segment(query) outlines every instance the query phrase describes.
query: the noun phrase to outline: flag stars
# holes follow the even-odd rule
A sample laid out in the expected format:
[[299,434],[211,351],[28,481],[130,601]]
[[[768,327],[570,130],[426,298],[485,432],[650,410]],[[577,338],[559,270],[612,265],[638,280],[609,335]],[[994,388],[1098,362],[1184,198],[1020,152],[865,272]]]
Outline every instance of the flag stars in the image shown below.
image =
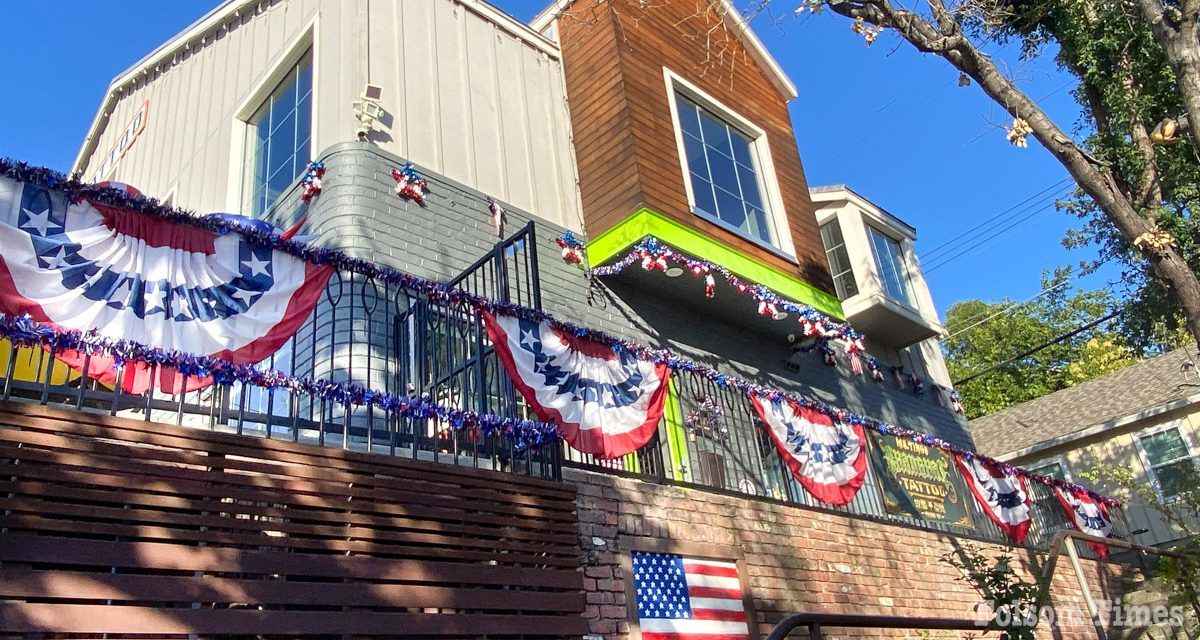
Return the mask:
[[45,256],[47,268],[56,270],[66,263],[67,253],[65,247],[60,245],[57,252],[51,256]]
[[19,226],[23,229],[37,231],[38,235],[45,236],[49,228],[53,223],[50,218],[51,214],[51,210],[47,208],[46,210],[36,213],[25,208],[21,209],[27,218],[26,222]]
[[251,254],[250,261],[243,261],[242,264],[248,267],[251,273],[251,277],[255,277],[259,275],[269,275],[268,267],[272,264],[270,260],[262,260],[257,255]]

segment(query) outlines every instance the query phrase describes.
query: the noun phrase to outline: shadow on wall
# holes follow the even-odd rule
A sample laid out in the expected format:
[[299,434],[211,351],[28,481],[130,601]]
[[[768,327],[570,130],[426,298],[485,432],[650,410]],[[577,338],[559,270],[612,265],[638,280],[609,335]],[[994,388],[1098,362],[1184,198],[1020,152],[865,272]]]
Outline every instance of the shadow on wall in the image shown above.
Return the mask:
[[181,635],[395,635],[398,629],[417,635],[533,634],[576,639],[583,632],[574,491],[567,485],[276,441],[9,403],[0,412],[0,459],[6,495],[0,540],[4,577],[0,582],[0,634]]
[[[635,592],[628,583],[632,578],[621,565],[632,550],[653,550],[740,563],[739,579],[750,593],[760,639],[788,614],[807,612],[974,619],[989,615],[979,602],[995,596],[975,590],[943,556],[969,562],[976,557],[975,546],[988,561],[1003,553],[1012,553],[1016,577],[1033,583],[1040,576],[1046,555],[1022,549],[1006,549],[1000,545],[972,542],[953,536],[758,500],[575,470],[566,479],[577,483],[581,541],[588,606],[585,613],[591,633],[621,638],[636,621]],[[1060,611],[1071,610],[1078,615],[1059,627],[1040,626],[1036,637],[1060,640],[1091,640],[1096,637],[1070,564],[1061,563],[1054,577],[1051,603]],[[1094,597],[1114,601],[1140,573],[1135,566],[1082,560]],[[835,629],[836,637],[923,638],[930,637],[963,638],[963,632],[910,632]],[[1105,624],[1112,629],[1112,617],[1106,617]],[[1137,635],[1125,634],[1122,640],[1132,640]]]

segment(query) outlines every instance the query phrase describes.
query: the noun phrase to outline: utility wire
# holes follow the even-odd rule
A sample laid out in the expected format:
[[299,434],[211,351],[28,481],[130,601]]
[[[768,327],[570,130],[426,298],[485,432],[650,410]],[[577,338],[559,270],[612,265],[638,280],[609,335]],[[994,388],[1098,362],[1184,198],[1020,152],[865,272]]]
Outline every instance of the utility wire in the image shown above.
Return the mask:
[[1124,309],[1118,309],[1101,318],[1086,324],[1067,333],[1042,343],[1028,350],[997,364],[990,366],[983,370],[956,381],[951,382],[953,386],[957,387],[1040,351],[1078,335],[1114,318],[1124,312]]
[[[997,317],[1010,312],[1017,308],[1026,306],[1042,296],[1069,283],[1065,279],[1057,284],[1046,288],[1022,302],[1015,302],[985,318],[949,334],[943,341],[954,337],[971,329],[986,323]],[[970,322],[980,316],[977,316],[966,321]]]
[[1059,188],[1072,179],[1067,177],[1049,186],[1004,210],[979,223],[956,236],[926,251],[920,256],[923,260],[932,258],[934,254],[952,246],[959,240],[968,235],[1013,211],[1036,199],[1044,196],[1049,192]]
[[[877,126],[847,146],[843,147],[841,151],[831,158],[824,161],[826,166],[844,157],[852,150],[905,116],[909,114],[957,81],[955,78],[927,94],[890,119]],[[881,111],[887,110],[888,106],[884,106]]]
[[[1030,220],[1036,216],[1053,207],[1058,194],[1052,194],[1048,204],[1043,201],[1030,206],[1041,206],[1018,219],[1010,220],[1004,227],[992,227],[998,230],[953,254],[946,256],[940,256],[933,260],[934,264],[923,269],[926,274],[955,261],[969,254],[1016,227]],[[1024,213],[1028,208],[1018,213]]]

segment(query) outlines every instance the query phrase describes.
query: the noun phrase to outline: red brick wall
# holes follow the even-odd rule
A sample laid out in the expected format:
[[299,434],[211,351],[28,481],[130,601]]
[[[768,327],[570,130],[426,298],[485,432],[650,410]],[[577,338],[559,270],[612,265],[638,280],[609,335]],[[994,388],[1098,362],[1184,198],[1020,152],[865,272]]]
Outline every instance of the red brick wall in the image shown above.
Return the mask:
[[[797,612],[819,612],[967,618],[982,617],[972,610],[981,597],[960,579],[958,571],[939,559],[965,541],[938,533],[868,521],[793,506],[568,469],[566,478],[577,483],[586,594],[586,616],[591,632],[607,639],[629,638],[626,577],[619,560],[630,552],[630,536],[668,539],[675,542],[739,547],[744,560],[742,582],[750,590],[760,633],[764,637],[783,616]],[[1066,555],[1059,562],[1052,590],[1052,604],[1085,612],[1083,599]],[[1120,596],[1123,566],[1084,560],[1094,598]],[[1093,640],[1096,632],[1083,620],[1057,634],[1044,629],[1044,637],[1059,640]],[[826,637],[921,638],[915,631],[864,632],[830,629]],[[932,638],[963,638],[960,632],[929,632]],[[1028,572],[1028,553],[1016,553]],[[998,552],[1001,546],[973,543]]]

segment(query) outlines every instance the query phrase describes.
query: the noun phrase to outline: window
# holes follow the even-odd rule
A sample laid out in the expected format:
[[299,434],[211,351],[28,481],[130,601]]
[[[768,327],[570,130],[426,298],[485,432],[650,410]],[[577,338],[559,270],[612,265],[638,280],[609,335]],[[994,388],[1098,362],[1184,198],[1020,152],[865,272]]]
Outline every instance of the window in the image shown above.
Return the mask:
[[1069,481],[1070,479],[1061,461],[1057,460],[1044,462],[1033,465],[1027,467],[1027,470],[1033,473],[1064,481]]
[[1150,474],[1164,499],[1179,495],[1184,489],[1185,473],[1190,465],[1193,469],[1196,462],[1191,456],[1187,445],[1177,428],[1173,427],[1156,433],[1139,436],[1139,443],[1149,467]]
[[276,88],[249,120],[250,145],[253,156],[252,181],[249,187],[251,215],[257,217],[264,213],[287,189],[304,170],[310,159],[312,71],[311,53],[306,53],[287,72]]
[[858,294],[857,284],[853,272],[840,225],[835,217],[833,220],[821,226],[820,231],[827,258],[834,282],[836,294],[841,301]]
[[689,98],[676,93],[676,99],[685,156],[685,168],[690,178],[696,212],[719,221],[754,239],[773,246],[778,246],[778,241],[770,224],[754,139]]
[[872,226],[866,225],[869,235],[876,264],[881,282],[885,291],[891,298],[913,307],[909,294],[907,271],[905,267],[902,248],[899,242],[891,237]]

